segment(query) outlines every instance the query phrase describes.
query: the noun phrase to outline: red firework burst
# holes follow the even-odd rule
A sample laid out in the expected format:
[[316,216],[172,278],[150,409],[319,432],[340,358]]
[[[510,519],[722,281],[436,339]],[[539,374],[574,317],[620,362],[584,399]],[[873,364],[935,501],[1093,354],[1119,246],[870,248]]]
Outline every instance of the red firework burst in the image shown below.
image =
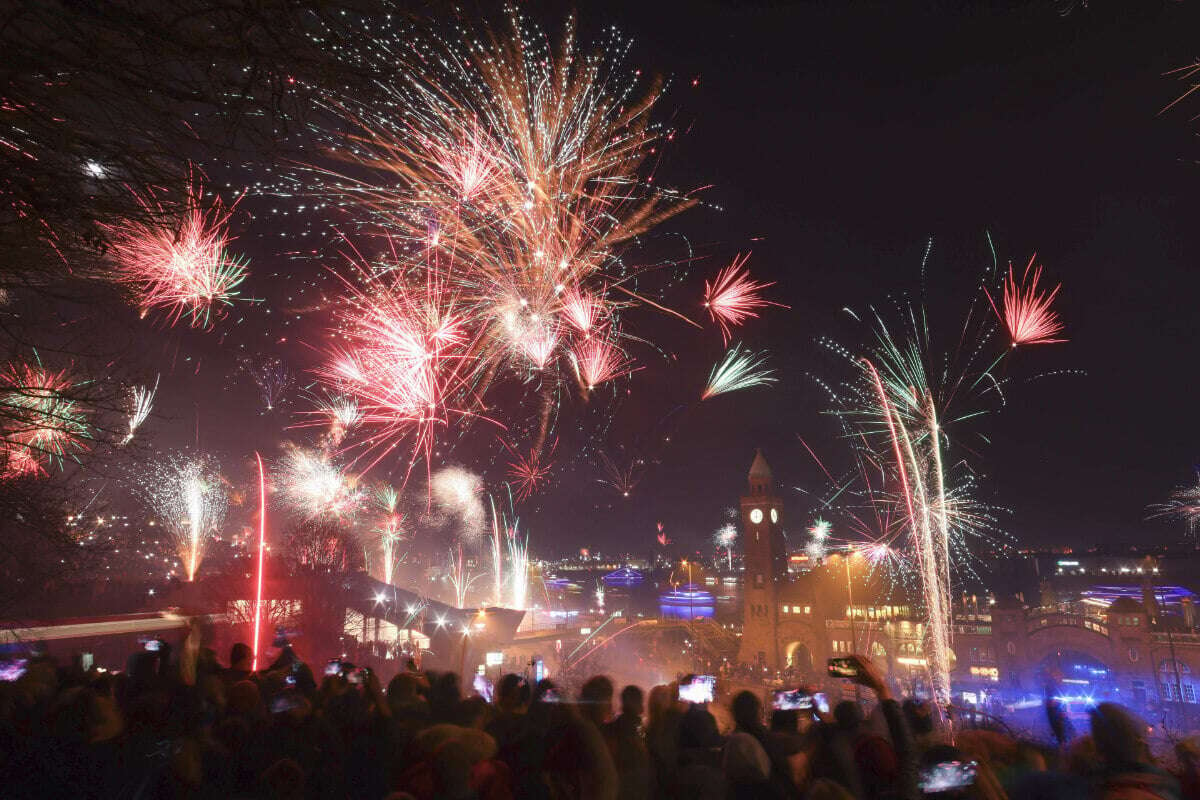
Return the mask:
[[1011,265],[1003,286],[1003,313],[996,305],[988,292],[989,302],[1008,331],[1012,346],[1054,343],[1066,341],[1062,338],[1054,338],[1065,328],[1058,314],[1050,307],[1061,287],[1061,283],[1048,292],[1040,292],[1038,286],[1042,268],[1033,264],[1037,256],[1034,253],[1025,269],[1020,284],[1016,280]]
[[452,406],[477,365],[471,354],[473,340],[456,298],[432,273],[414,286],[403,277],[373,278],[367,265],[354,262],[366,280],[362,288],[345,281],[352,294],[340,317],[339,334],[349,344],[330,351],[329,361],[318,373],[341,394],[358,402],[362,421],[374,430],[359,443],[368,451],[379,451],[371,465],[395,445],[394,439],[411,435],[415,454],[432,452],[436,428],[447,426],[451,415],[468,413]]
[[206,209],[202,202],[203,184],[194,174],[188,181],[187,195],[182,211],[173,211],[152,198],[139,200],[145,212],[145,219],[107,226],[111,239],[109,255],[116,268],[115,281],[133,289],[142,317],[156,309],[163,310],[170,326],[187,316],[191,327],[208,327],[215,309],[232,303],[237,294],[236,289],[246,276],[246,261],[230,254],[227,247],[231,239],[226,225],[233,211],[218,200]]
[[630,369],[632,362],[619,347],[609,341],[599,338],[589,338],[576,347],[574,354],[580,378],[588,391]]
[[501,440],[505,447],[513,457],[513,461],[509,462],[507,474],[516,487],[518,501],[526,501],[549,477],[552,465],[551,459],[559,442],[555,439],[544,456],[535,449],[531,449],[527,456],[520,454],[512,447]]
[[589,334],[600,318],[604,307],[603,301],[597,296],[586,293],[575,287],[571,287],[564,292],[562,298],[562,312],[565,319],[577,330],[584,335]]
[[59,460],[86,448],[90,436],[86,410],[69,396],[74,384],[66,370],[51,371],[38,364],[10,363],[0,373],[0,479],[32,474],[45,474],[45,464],[52,460]]
[[761,290],[773,286],[773,282],[753,281],[745,267],[749,254],[745,256],[736,256],[732,262],[720,272],[712,283],[705,282],[705,305],[713,319],[721,328],[724,340],[728,343],[732,327],[740,325],[747,319],[759,317],[755,310],[769,306],[788,307],[782,304],[766,300],[760,296]]

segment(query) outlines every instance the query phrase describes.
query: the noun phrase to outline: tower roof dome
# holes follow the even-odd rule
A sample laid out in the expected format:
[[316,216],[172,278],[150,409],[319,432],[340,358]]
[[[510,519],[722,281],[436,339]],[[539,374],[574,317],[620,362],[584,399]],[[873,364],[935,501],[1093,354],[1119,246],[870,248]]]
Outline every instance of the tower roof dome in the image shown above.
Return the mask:
[[761,448],[757,448],[755,457],[750,468],[748,477],[751,487],[755,487],[761,490],[769,488],[773,482],[773,474],[762,452]]

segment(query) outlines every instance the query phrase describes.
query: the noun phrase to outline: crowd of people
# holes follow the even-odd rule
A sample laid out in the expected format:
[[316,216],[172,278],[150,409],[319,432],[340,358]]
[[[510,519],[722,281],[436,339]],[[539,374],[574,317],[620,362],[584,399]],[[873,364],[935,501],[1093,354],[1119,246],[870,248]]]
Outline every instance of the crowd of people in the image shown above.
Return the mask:
[[165,644],[135,653],[120,673],[58,666],[49,659],[30,659],[17,679],[0,684],[0,796],[11,798],[344,798],[440,800],[505,800],[509,798],[619,798],[869,800],[914,800],[923,795],[981,800],[1093,797],[1107,800],[1200,799],[1200,750],[1181,742],[1169,769],[1152,758],[1145,723],[1119,706],[1102,703],[1090,713],[1090,730],[1056,745],[1023,742],[996,730],[947,730],[930,704],[896,698],[868,659],[853,657],[864,700],[839,702],[827,711],[813,707],[771,708],[756,692],[742,691],[713,704],[681,701],[677,684],[619,689],[604,675],[589,679],[573,691],[510,673],[497,680],[490,697],[464,693],[458,674],[420,670],[411,662],[384,685],[373,671],[336,660],[314,670],[286,646],[272,664],[255,672],[249,647],[235,644],[226,667],[191,637],[175,650]]

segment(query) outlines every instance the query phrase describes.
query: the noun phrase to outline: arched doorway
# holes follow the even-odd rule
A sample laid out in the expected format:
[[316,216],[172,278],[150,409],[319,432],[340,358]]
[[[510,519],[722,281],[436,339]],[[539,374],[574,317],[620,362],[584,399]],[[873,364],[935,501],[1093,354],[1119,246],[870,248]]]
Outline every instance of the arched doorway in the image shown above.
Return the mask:
[[813,670],[813,661],[811,652],[807,645],[802,642],[793,642],[786,648],[786,659],[787,665],[805,675],[811,675]]

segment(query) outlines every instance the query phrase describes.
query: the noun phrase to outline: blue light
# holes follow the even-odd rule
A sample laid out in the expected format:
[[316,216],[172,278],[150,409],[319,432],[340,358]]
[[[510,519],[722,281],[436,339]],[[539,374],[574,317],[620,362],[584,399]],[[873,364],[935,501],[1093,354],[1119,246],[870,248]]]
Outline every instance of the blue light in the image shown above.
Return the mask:
[[644,581],[644,576],[639,572],[630,567],[626,566],[612,572],[602,577],[602,581],[609,586],[616,586],[629,587],[639,585]]
[[660,613],[665,617],[686,619],[703,618],[710,618],[714,615],[715,603],[713,595],[692,582],[683,586],[676,590],[665,592],[659,595],[660,607]]

